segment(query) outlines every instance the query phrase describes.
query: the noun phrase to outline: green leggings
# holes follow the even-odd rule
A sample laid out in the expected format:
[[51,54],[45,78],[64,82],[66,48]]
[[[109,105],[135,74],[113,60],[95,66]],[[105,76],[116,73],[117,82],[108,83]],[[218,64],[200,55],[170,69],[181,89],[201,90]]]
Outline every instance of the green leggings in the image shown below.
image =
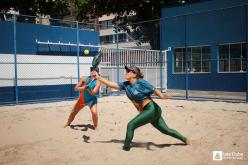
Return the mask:
[[185,143],[187,139],[175,130],[169,128],[166,124],[164,120],[161,115],[161,109],[156,103],[152,101],[153,102],[148,103],[138,115],[128,123],[127,128],[126,136],[124,144],[124,147],[128,148],[129,147],[134,135],[134,130],[139,127],[148,123],[150,123],[161,132],[167,135],[169,135],[182,141]]

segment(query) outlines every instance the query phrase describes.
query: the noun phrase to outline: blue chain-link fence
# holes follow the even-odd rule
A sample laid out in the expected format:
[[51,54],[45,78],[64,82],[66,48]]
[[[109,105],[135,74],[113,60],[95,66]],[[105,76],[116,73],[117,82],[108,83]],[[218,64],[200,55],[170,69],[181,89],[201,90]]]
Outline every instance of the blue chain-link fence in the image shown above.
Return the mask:
[[[116,82],[124,81],[125,74],[124,65],[135,65],[141,68],[146,80],[162,91],[166,92],[174,98],[184,99],[211,100],[219,100],[243,102],[247,101],[248,94],[247,87],[247,43],[245,39],[235,43],[195,44],[189,44],[191,35],[188,31],[187,21],[191,21],[191,16],[186,15],[174,17],[163,18],[158,21],[144,22],[135,24],[136,32],[150,33],[149,36],[153,36],[152,41],[144,37],[143,42],[147,46],[143,47],[140,38],[132,31],[127,33],[127,38],[123,39],[118,33],[125,33],[122,30],[116,31],[114,40],[116,46],[108,49],[106,45],[100,45],[99,34],[96,30],[96,24],[88,24],[75,21],[56,20],[48,18],[42,18],[19,15],[5,14],[2,13],[0,18],[1,36],[0,57],[0,104],[29,102],[34,101],[47,101],[59,99],[75,98],[78,97],[78,93],[74,91],[74,87],[81,76],[89,75],[89,69],[93,57],[99,50],[102,55],[102,61],[100,67],[100,71],[103,77]],[[120,43],[124,41],[134,41],[138,43],[136,48],[123,48]],[[118,92],[108,89],[103,86],[101,91],[103,95],[107,95]],[[160,44],[161,50],[150,50],[152,46],[156,48],[156,44]],[[85,56],[82,52],[86,49],[90,50],[90,54]],[[153,30],[160,27],[160,36]],[[182,44],[174,44],[178,39]],[[148,28],[151,24],[155,24],[153,28]],[[180,30],[176,27],[180,23]]]
[[[0,16],[1,37],[0,56],[0,104],[9,103],[18,103],[34,101],[48,101],[54,99],[76,98],[79,94],[73,90],[81,75],[89,75],[89,69],[93,57],[98,51],[98,47],[91,47],[91,44],[99,45],[99,37],[98,32],[95,32],[95,25],[77,22],[78,21],[69,21],[53,19],[41,17],[34,17],[30,16],[1,13]],[[82,53],[85,49],[89,50],[90,54],[86,56]]]

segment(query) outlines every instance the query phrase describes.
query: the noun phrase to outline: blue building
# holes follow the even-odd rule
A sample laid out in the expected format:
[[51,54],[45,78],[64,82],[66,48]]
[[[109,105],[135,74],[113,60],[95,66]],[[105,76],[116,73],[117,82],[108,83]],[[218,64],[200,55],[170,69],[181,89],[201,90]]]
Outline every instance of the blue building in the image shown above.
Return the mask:
[[[34,24],[1,20],[0,18],[0,97],[0,104],[4,103],[23,102],[39,100],[45,100],[77,97],[79,93],[74,91],[74,86],[78,80],[78,76],[89,75],[90,71],[89,68],[94,54],[83,56],[81,52],[85,49],[89,49],[92,52],[97,51],[97,48],[81,47],[77,47],[76,43],[84,44],[99,45],[99,33],[94,31],[67,27]],[[59,43],[71,43],[70,46],[44,44],[40,44],[36,41]],[[77,57],[77,52],[80,52],[79,57]]]
[[168,89],[182,89],[210,91],[247,92],[247,42],[248,28],[247,24],[248,20],[248,0],[205,0],[197,3],[162,9],[161,28],[161,49],[164,50],[171,46],[172,51],[168,52],[167,61],[168,59]]

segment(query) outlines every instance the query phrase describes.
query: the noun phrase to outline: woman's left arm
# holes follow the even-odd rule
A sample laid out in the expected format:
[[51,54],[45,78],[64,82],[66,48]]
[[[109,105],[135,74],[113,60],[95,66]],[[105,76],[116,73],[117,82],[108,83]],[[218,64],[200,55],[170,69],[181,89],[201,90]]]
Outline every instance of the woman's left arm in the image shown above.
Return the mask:
[[154,94],[156,95],[161,99],[167,99],[171,98],[171,97],[162,93],[161,92],[160,90],[156,89],[155,88]]
[[94,89],[91,90],[91,94],[94,95],[98,93],[100,89],[100,85],[101,85],[100,81],[96,80],[97,82],[96,83],[96,87],[95,85]]

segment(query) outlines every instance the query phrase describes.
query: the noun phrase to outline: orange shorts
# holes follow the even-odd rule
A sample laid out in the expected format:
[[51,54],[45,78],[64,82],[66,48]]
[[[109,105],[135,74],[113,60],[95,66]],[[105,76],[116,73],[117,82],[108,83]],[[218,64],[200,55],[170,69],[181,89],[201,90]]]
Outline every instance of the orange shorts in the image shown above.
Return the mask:
[[94,98],[87,100],[84,98],[84,92],[83,92],[79,94],[81,95],[80,96],[77,101],[76,105],[79,106],[83,106],[83,107],[87,105],[90,107],[95,104],[97,103],[97,98]]

